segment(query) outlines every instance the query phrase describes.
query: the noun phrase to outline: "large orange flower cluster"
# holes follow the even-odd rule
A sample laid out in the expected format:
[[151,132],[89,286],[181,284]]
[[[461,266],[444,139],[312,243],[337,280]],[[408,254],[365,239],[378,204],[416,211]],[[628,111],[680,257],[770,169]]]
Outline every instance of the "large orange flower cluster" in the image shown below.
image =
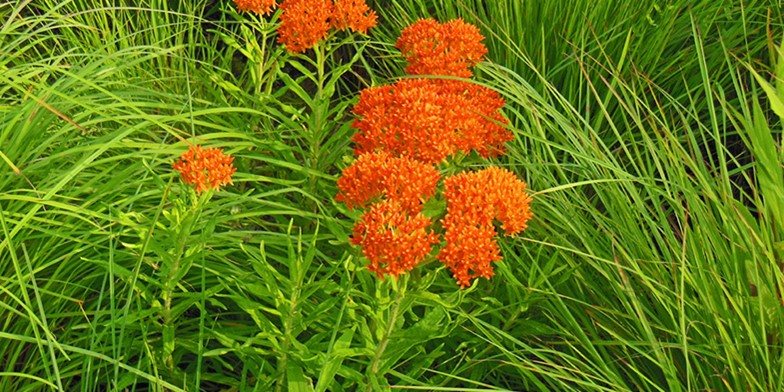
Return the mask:
[[[486,87],[463,80],[418,78],[414,79],[402,79],[391,85],[368,88],[360,93],[359,101],[352,111],[358,117],[352,125],[358,131],[353,137],[356,155],[374,151],[383,151],[429,163],[435,164],[460,151],[466,152],[474,150],[484,157],[498,156],[504,152],[504,144],[513,138],[505,126],[508,122],[499,111],[506,103],[496,92]],[[471,69],[488,50],[481,42],[484,38],[476,27],[458,19],[441,24],[432,19],[423,19],[404,29],[396,45],[409,62],[407,73],[417,75],[425,74],[464,77],[472,76]]]
[[204,149],[200,146],[191,146],[188,150],[181,155],[179,160],[173,164],[173,168],[180,172],[182,181],[187,184],[194,186],[197,193],[212,189],[217,189],[221,186],[233,183],[231,177],[237,170],[233,165],[233,156],[224,155],[223,150],[216,148],[208,148]]
[[[284,0],[278,7],[283,11],[280,17],[280,25],[278,29],[278,42],[285,45],[288,51],[294,53],[303,52],[311,48],[322,39],[326,38],[331,28],[343,31],[351,30],[355,32],[366,33],[368,29],[376,26],[377,14],[366,5],[365,0]],[[250,11],[260,14],[269,14],[277,4],[277,0],[233,0],[237,6],[239,11]]]
[[377,151],[385,151],[393,155],[405,156],[423,162],[435,164],[460,151],[476,150],[480,155],[487,157],[501,154],[504,150],[503,144],[512,139],[512,135],[503,127],[508,121],[499,113],[505,102],[497,93],[485,87],[463,81],[427,79],[402,79],[393,84],[369,88],[362,91],[353,112],[358,117],[352,125],[357,131],[353,137],[356,155]]
[[[440,241],[438,235],[427,230],[432,221],[422,213],[424,203],[434,195],[440,177],[435,166],[455,154],[473,150],[483,157],[497,156],[504,152],[504,144],[513,137],[506,127],[507,121],[500,112],[505,103],[497,93],[486,87],[457,79],[407,78],[388,85],[368,88],[362,91],[353,111],[356,117],[352,125],[357,131],[353,137],[357,161],[343,171],[338,183],[339,193],[335,200],[347,203],[349,208],[360,207],[368,209],[354,226],[351,242],[360,246],[369,261],[368,268],[380,277],[387,275],[397,276],[409,270],[430,255],[433,245]],[[472,279],[493,276],[491,263],[501,259],[494,219],[500,221],[507,236],[524,230],[531,215],[526,185],[507,170],[492,167],[478,172],[457,174],[444,180],[444,195],[448,210],[441,222],[446,244],[435,257],[446,264],[461,287],[469,286]],[[404,30],[397,46],[409,62],[408,73],[416,75],[441,75],[467,78],[472,75],[471,69],[487,51],[477,28],[458,19],[442,24],[427,18]]]
[[361,218],[354,227],[351,242],[361,246],[364,254],[370,262],[368,268],[380,277],[386,274],[396,276],[412,269],[431,252],[432,246],[438,242],[438,236],[426,230],[432,221],[421,213],[413,213],[404,208],[398,201],[389,199],[374,204]]
[[476,26],[466,23],[461,19],[452,20],[442,24],[432,19],[421,19],[403,30],[396,44],[398,48],[409,63],[406,72],[413,75],[442,75],[455,76],[467,78],[472,76],[471,68],[487,53],[487,49],[481,42],[484,38]]
[[376,151],[385,151],[393,155],[404,156],[428,163],[438,163],[455,152],[458,137],[457,132],[459,114],[453,109],[458,106],[459,96],[441,90],[438,84],[428,79],[401,79],[396,84],[369,88],[362,91],[358,102],[353,111],[357,118],[352,125],[358,132],[352,137],[356,145],[355,152],[359,154]]
[[444,194],[447,204],[447,213],[442,222],[445,232],[446,245],[438,255],[438,259],[446,264],[462,287],[470,285],[470,280],[477,277],[489,278],[494,275],[490,263],[501,259],[499,247],[494,239],[497,235],[493,222],[495,218],[502,224],[502,228],[507,236],[515,235],[525,229],[532,215],[529,205],[532,199],[526,192],[526,184],[520,180],[510,171],[495,167],[491,167],[477,172],[465,172],[446,178],[444,182]]
[[408,211],[417,212],[421,211],[422,203],[434,195],[436,186],[440,176],[435,167],[403,157],[391,157],[386,152],[362,154],[354,163],[343,171],[342,176],[338,179],[337,184],[340,191],[335,200],[346,203],[349,208],[360,207],[365,207],[383,196],[389,200],[395,200],[403,208]]

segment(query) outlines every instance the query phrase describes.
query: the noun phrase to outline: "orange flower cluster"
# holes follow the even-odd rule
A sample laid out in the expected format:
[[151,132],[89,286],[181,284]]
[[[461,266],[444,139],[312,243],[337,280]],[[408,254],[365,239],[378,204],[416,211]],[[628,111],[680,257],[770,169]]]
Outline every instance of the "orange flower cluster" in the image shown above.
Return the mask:
[[253,12],[257,14],[263,14],[265,15],[271,13],[274,8],[277,4],[276,0],[233,0],[237,7],[240,12],[247,11]]
[[409,63],[406,72],[413,75],[444,75],[468,78],[472,76],[471,68],[487,53],[487,49],[481,42],[484,38],[476,26],[466,23],[461,19],[457,19],[441,24],[432,19],[422,19],[404,29],[396,44],[398,48]]
[[352,125],[357,131],[353,137],[356,155],[377,151],[385,151],[393,155],[403,156],[427,163],[436,164],[459,151],[469,151],[474,148],[480,155],[487,157],[501,154],[504,150],[504,143],[512,139],[512,135],[503,127],[508,121],[499,113],[505,102],[497,93],[485,87],[462,81],[426,79],[401,79],[394,84],[369,88],[362,91],[353,112],[357,117]]
[[393,85],[374,87],[363,90],[353,112],[357,117],[352,126],[358,130],[353,139],[356,145],[355,154],[361,154],[378,150],[428,163],[438,163],[456,151],[458,113],[454,109],[458,104],[458,96],[443,92],[434,81],[427,79],[402,79]]
[[[326,38],[331,28],[343,31],[349,30],[363,34],[376,25],[377,15],[367,5],[364,0],[285,0],[278,6],[283,12],[280,17],[281,22],[278,31],[278,42],[285,45],[288,50],[293,53],[303,52],[311,48],[322,39]],[[233,0],[240,11],[250,11],[260,14],[269,14],[277,4],[277,0]]]
[[[335,200],[347,203],[349,208],[370,206],[354,227],[351,243],[361,246],[369,262],[368,268],[379,276],[389,275],[396,276],[410,270],[431,253],[433,245],[439,242],[439,235],[426,231],[432,220],[422,214],[424,202],[434,195],[440,176],[434,165],[459,152],[475,151],[485,158],[504,153],[504,144],[513,138],[505,126],[508,122],[500,112],[505,103],[499,95],[488,88],[465,81],[449,79],[413,78],[397,80],[394,84],[364,89],[352,112],[357,116],[351,126],[357,130],[353,137],[357,161],[343,171],[338,183],[339,193]],[[451,270],[459,285],[466,288],[474,278],[493,276],[492,262],[501,260],[494,220],[499,220],[507,236],[524,230],[531,215],[526,185],[505,169],[489,168],[475,173],[460,173],[443,181],[447,212],[442,221],[446,243],[436,257]],[[477,28],[460,20],[440,24],[431,19],[420,21],[404,30],[397,44],[410,64],[406,72],[418,75],[425,74],[470,77],[472,68],[487,51]]]
[[173,164],[173,168],[180,172],[182,180],[185,184],[193,185],[198,194],[205,190],[218,189],[220,186],[233,183],[231,177],[236,171],[233,165],[233,156],[224,155],[223,150],[216,148],[208,148],[204,149],[200,146],[191,146],[188,151],[184,152],[176,163]]
[[329,20],[332,15],[333,7],[332,0],[286,0],[279,5],[283,12],[280,17],[281,23],[278,29],[278,42],[284,44],[291,53],[302,52],[312,47],[319,41],[326,37],[330,28]]
[[532,199],[526,192],[526,184],[520,180],[510,171],[495,167],[491,167],[477,172],[464,172],[447,178],[444,182],[444,195],[447,202],[447,213],[442,222],[445,232],[446,246],[438,253],[438,259],[446,264],[461,287],[470,286],[470,280],[477,277],[489,278],[494,275],[490,263],[501,259],[499,247],[493,238],[497,235],[493,222],[494,218],[501,222],[506,235],[511,236],[527,228],[527,223],[532,216],[529,205]]
[[432,246],[438,242],[438,236],[425,229],[431,225],[431,220],[420,213],[413,214],[404,208],[398,201],[390,199],[371,206],[354,227],[351,242],[362,247],[364,254],[370,262],[368,266],[369,270],[382,277],[386,274],[396,277],[400,274],[409,271],[414,267],[431,252]]
[[383,195],[387,200],[395,200],[405,211],[421,212],[423,202],[434,195],[436,186],[440,176],[438,171],[432,166],[406,158],[392,158],[386,152],[362,154],[351,166],[345,169],[337,182],[340,191],[335,200],[346,203],[349,208],[360,207],[365,207],[376,199]]
[[369,9],[364,0],[284,0],[280,7],[284,12],[281,16],[281,24],[278,30],[278,42],[284,44],[291,53],[302,52],[314,46],[317,42],[326,37],[331,27],[341,30],[349,30],[364,33],[370,28],[376,26],[376,15],[374,11]]
[[374,11],[369,8],[364,0],[334,0],[334,7],[330,22],[331,26],[342,31],[350,30],[364,34],[369,29],[376,25],[377,17]]

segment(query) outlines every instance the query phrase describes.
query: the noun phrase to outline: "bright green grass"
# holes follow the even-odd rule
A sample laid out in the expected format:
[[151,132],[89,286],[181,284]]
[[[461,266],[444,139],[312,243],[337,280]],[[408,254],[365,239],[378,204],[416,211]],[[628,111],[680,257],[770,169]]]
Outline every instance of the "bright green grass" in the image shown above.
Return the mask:
[[[304,60],[295,65],[276,47],[270,26],[231,11],[228,2],[147,0],[126,8],[96,0],[52,1],[0,2],[0,387],[2,391],[205,390],[377,390],[395,386],[424,390],[703,390],[774,391],[783,389],[781,270],[784,257],[784,154],[781,147],[784,88],[771,75],[784,79],[784,61],[778,62],[784,22],[777,2],[632,2],[408,1],[375,2],[382,24],[373,31],[370,44],[344,45],[325,60],[325,69],[342,71],[333,91],[324,79],[286,81],[314,68]],[[496,162],[516,171],[534,192],[534,220],[521,236],[501,241],[505,256],[492,279],[462,291],[437,263],[426,265],[398,282],[376,280],[347,240],[355,213],[333,201],[336,178],[350,154],[350,114],[344,110],[359,88],[398,76],[402,63],[390,46],[404,25],[428,14],[444,20],[461,14],[482,27],[491,53],[476,74],[505,97],[515,137],[506,156]],[[187,148],[184,140],[220,147],[236,157],[235,184],[216,193],[187,237],[192,267],[174,287],[170,322],[162,318],[168,281],[159,256],[179,240],[169,221],[182,190],[170,164]]]

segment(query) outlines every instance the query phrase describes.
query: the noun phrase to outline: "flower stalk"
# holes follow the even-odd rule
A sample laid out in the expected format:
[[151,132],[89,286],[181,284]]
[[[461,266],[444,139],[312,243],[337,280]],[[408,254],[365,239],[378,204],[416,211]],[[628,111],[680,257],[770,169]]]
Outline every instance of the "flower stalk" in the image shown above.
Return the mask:
[[219,148],[203,148],[199,146],[192,146],[171,166],[178,172],[183,183],[190,186],[184,188],[180,198],[174,200],[174,208],[162,212],[169,225],[160,230],[154,249],[160,261],[159,272],[163,282],[160,297],[163,304],[160,311],[163,347],[162,358],[165,368],[173,375],[177,370],[174,361],[176,320],[177,316],[173,311],[175,292],[181,280],[187,275],[195,259],[204,246],[202,242],[192,242],[192,234],[200,228],[201,217],[205,207],[212,197],[215,190],[232,182],[231,176],[237,171],[233,164],[233,157],[226,155]]

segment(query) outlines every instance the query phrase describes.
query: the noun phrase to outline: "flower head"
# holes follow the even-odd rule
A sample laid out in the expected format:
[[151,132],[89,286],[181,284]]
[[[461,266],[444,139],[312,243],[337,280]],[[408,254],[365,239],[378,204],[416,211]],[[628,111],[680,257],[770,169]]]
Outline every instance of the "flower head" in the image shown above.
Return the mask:
[[464,172],[447,178],[444,182],[444,195],[447,202],[447,213],[442,222],[445,232],[444,236],[447,244],[438,254],[438,259],[446,264],[461,287],[470,286],[470,280],[477,277],[489,278],[494,275],[490,263],[501,259],[499,248],[494,238],[497,234],[493,222],[496,218],[508,237],[527,229],[527,223],[532,216],[529,205],[532,198],[526,193],[526,184],[520,180],[510,171],[495,167],[491,167],[477,172]]
[[233,156],[224,155],[223,150],[216,148],[208,148],[204,149],[200,146],[191,146],[188,150],[181,155],[179,160],[173,164],[173,168],[180,172],[182,180],[185,184],[193,185],[197,193],[211,189],[216,189],[223,185],[229,184],[233,183],[231,177],[236,171],[233,165]]
[[288,51],[293,53],[302,52],[312,47],[319,41],[326,37],[330,28],[329,20],[333,15],[334,6],[332,0],[284,0],[279,7],[283,12],[280,17],[281,23],[278,29],[278,42],[285,45]]
[[336,201],[345,202],[350,209],[357,206],[364,207],[382,195],[389,200],[396,200],[404,210],[415,212],[421,211],[423,202],[433,196],[440,175],[434,167],[406,158],[394,158],[383,152],[362,154],[352,165],[345,169],[337,182],[340,191],[336,197]]
[[483,157],[500,156],[505,150],[504,144],[513,139],[513,135],[505,126],[509,121],[501,114],[501,110],[505,104],[505,100],[496,92],[487,87],[466,81],[456,80],[437,80],[444,94],[456,95],[455,101],[462,103],[463,110],[457,123],[458,137],[456,149],[464,151],[475,150]]
[[499,247],[495,239],[496,233],[493,227],[466,223],[454,216],[441,220],[445,230],[444,238],[447,244],[436,257],[447,265],[459,285],[464,288],[470,286],[472,278],[483,277],[488,279],[494,275],[491,263],[502,259]]
[[364,0],[334,0],[334,5],[333,14],[330,20],[332,26],[339,30],[350,30],[364,34],[370,28],[375,27],[377,16],[374,11],[369,8]]
[[362,91],[358,102],[353,111],[358,117],[351,125],[359,131],[354,135],[353,140],[356,144],[355,153],[359,154],[375,151],[384,151],[394,156],[405,156],[426,163],[438,163],[454,152],[456,139],[454,118],[457,112],[453,96],[442,94],[437,84],[431,79],[401,79],[393,85],[368,88]]
[[257,14],[267,14],[271,13],[274,8],[277,4],[276,0],[233,0],[237,7],[240,12],[244,11],[248,11],[253,12]]
[[409,64],[405,72],[416,75],[445,75],[469,78],[472,74],[471,68],[488,52],[485,45],[481,42],[484,38],[475,26],[465,22],[461,19],[455,19],[442,24],[432,19],[421,19],[403,30],[395,46],[400,49]]
[[430,219],[420,213],[411,214],[398,202],[394,200],[384,200],[372,206],[354,226],[351,242],[361,246],[364,254],[369,261],[368,268],[380,277],[387,274],[395,277],[412,269],[431,252],[433,245],[438,242],[438,235],[425,230],[431,223]]
[[439,163],[456,152],[474,150],[486,157],[500,154],[504,149],[503,144],[512,139],[512,135],[504,126],[508,121],[499,113],[505,101],[488,88],[464,81],[424,79],[402,79],[391,85],[369,88],[362,91],[353,112],[357,117],[352,126],[358,130],[353,137],[356,154],[383,150],[393,156],[404,156],[426,163]]

